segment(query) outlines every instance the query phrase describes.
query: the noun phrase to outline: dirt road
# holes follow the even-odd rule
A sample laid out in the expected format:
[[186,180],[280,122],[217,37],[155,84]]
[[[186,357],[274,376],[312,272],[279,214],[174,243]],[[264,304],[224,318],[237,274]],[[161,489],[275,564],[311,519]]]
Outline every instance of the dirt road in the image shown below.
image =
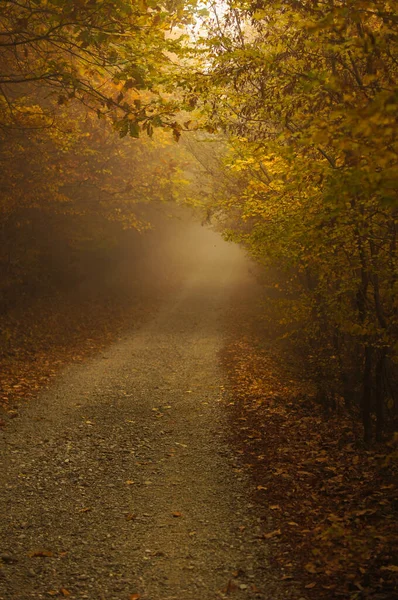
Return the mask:
[[222,399],[225,380],[217,358],[227,333],[224,316],[234,298],[236,288],[249,278],[247,261],[238,249],[231,248],[210,232],[205,233],[207,243],[188,256],[180,255],[187,273],[179,289],[144,326],[127,335],[104,352],[81,365],[69,367],[38,400],[20,410],[19,417],[8,422],[1,441],[0,600],[23,600],[56,597],[96,600],[214,600],[219,597],[273,599],[288,598],[275,583],[268,563],[266,542],[261,540],[262,522],[250,499],[251,484],[240,470],[233,449],[228,445]]

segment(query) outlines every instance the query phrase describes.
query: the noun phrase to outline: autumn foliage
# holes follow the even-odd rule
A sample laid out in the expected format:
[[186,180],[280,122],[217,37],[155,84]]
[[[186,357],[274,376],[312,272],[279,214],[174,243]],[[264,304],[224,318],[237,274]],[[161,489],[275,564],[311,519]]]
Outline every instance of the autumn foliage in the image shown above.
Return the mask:
[[225,171],[236,183],[213,203],[213,209],[229,220],[230,237],[244,243],[256,259],[279,273],[272,284],[279,291],[275,305],[282,335],[289,336],[305,359],[306,370],[318,384],[320,402],[334,409],[343,399],[346,406],[361,411],[365,440],[381,439],[384,431],[393,429],[397,413],[397,336],[398,332],[397,277],[397,200],[398,146],[396,117],[398,107],[397,20],[393,2],[379,0],[314,2],[263,1],[227,3],[222,11],[211,5],[208,34],[202,42],[210,66],[189,86],[188,96],[195,88],[208,117],[207,130],[224,132],[230,149],[224,163]]
[[262,538],[270,547],[270,561],[282,582],[296,586],[299,581],[307,597],[328,600],[332,598],[395,598],[398,570],[395,559],[398,548],[395,532],[396,465],[391,463],[394,446],[384,450],[363,452],[360,448],[360,432],[351,418],[340,413],[337,418],[326,420],[322,407],[314,405],[314,386],[302,381],[286,363],[284,356],[275,352],[275,344],[260,347],[261,338],[253,342],[253,338],[240,337],[231,342],[224,354],[224,361],[229,373],[229,385],[226,395],[231,422],[230,435],[240,454],[240,469],[250,472],[253,478],[253,498],[262,508]]
[[[124,229],[137,231],[135,260],[140,261],[139,233],[149,228],[154,212],[146,206],[185,199],[204,208],[204,222],[215,221],[226,237],[244,245],[260,266],[259,279],[267,293],[256,328],[273,334],[273,352],[260,351],[247,340],[237,342],[225,358],[236,403],[232,409],[231,437],[248,459],[241,467],[254,472],[256,500],[269,499],[263,537],[274,549],[274,560],[285,579],[305,573],[304,587],[318,598],[342,597],[389,599],[396,588],[395,539],[392,534],[397,448],[383,445],[394,439],[398,410],[398,67],[396,2],[389,0],[230,0],[222,3],[170,0],[160,4],[154,0],[4,0],[0,12],[0,342],[3,373],[1,400],[34,392],[66,357],[48,358],[53,339],[44,334],[44,320],[63,340],[77,305],[68,301],[71,291],[79,296],[82,320],[75,319],[72,351],[88,342],[83,353],[99,346],[86,334],[96,318],[110,321],[104,328],[105,340],[113,339],[108,329],[124,327],[123,304],[106,294],[98,307],[93,300],[111,272]],[[15,364],[26,363],[32,353],[46,367],[36,376],[23,372],[22,382],[15,378]],[[295,370],[289,381],[275,358],[280,341]]]

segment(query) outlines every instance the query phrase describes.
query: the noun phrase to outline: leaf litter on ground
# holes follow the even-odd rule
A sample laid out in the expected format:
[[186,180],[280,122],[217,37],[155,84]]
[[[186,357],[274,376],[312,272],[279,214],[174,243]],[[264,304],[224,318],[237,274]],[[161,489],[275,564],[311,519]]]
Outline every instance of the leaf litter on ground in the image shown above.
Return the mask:
[[249,471],[254,481],[253,499],[263,508],[264,543],[271,544],[270,561],[279,572],[282,580],[294,580],[301,583],[307,597],[322,600],[334,598],[372,598],[383,600],[398,598],[398,568],[394,559],[398,554],[395,511],[397,505],[396,462],[386,460],[389,447],[366,449],[361,442],[361,432],[355,429],[352,418],[343,410],[328,417],[314,399],[315,394],[312,386],[293,372],[288,372],[283,356],[274,345],[268,347],[254,341],[252,335],[233,339],[224,352],[223,361],[229,377],[229,389],[224,396],[231,421],[231,437],[240,457],[240,468]]

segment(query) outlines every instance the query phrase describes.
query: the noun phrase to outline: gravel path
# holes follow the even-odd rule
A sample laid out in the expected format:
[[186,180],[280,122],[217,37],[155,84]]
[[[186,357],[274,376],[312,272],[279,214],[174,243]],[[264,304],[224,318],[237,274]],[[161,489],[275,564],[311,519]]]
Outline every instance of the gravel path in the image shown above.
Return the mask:
[[91,360],[65,370],[46,393],[11,420],[1,434],[2,469],[0,477],[0,502],[2,518],[0,525],[0,600],[21,600],[61,597],[95,600],[126,600],[138,598],[149,600],[215,600],[220,597],[272,599],[287,598],[276,585],[267,562],[266,542],[260,538],[264,526],[250,500],[250,483],[239,469],[237,459],[225,438],[226,420],[221,406],[224,376],[217,362],[226,335],[224,315],[242,278],[247,276],[247,264],[237,250],[218,254],[204,253],[194,261],[196,265],[175,297],[167,299],[152,320]]

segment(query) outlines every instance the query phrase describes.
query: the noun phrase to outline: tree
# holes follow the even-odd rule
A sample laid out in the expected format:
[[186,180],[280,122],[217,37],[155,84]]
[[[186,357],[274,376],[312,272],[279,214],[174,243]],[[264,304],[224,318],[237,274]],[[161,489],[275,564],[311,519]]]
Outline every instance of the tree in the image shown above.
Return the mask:
[[359,393],[366,441],[371,438],[372,412],[376,412],[378,437],[383,426],[383,416],[397,399],[392,376],[396,372],[398,323],[397,316],[397,167],[398,145],[396,115],[398,106],[397,19],[391,2],[381,0],[313,2],[262,1],[225,3],[221,12],[212,4],[214,14],[207,38],[202,40],[202,48],[208,49],[204,70],[185,82],[187,98],[197,96],[207,115],[207,128],[227,133],[231,139],[230,169],[238,175],[244,187],[244,192],[223,202],[226,211],[240,213],[240,223],[246,223],[243,238],[257,257],[277,265],[288,273],[290,291],[294,291],[291,313],[302,326],[301,339],[307,339],[319,382],[326,381],[321,390],[323,398],[343,394],[349,404]]
[[[170,54],[178,48],[180,42],[168,33],[174,24],[189,19],[189,5],[178,0],[170,1],[160,5],[153,0],[47,0],[5,0],[2,4],[0,20],[0,126],[21,127],[20,112],[24,113],[24,126],[30,116],[35,118],[31,126],[38,126],[37,120],[43,110],[48,115],[52,115],[52,105],[47,102],[48,96],[55,96],[60,106],[76,100],[97,111],[98,116],[110,116],[114,122],[123,120],[126,131],[137,138],[140,122],[150,131],[153,126],[167,123],[174,108],[157,93],[140,99],[139,93],[142,89],[155,91],[170,63]],[[30,101],[33,89],[36,102],[40,98],[41,112]]]
[[[2,166],[0,181],[1,196],[0,219],[2,288],[6,304],[15,297],[19,285],[43,275],[43,253],[48,252],[32,234],[36,223],[44,220],[47,224],[63,222],[71,238],[70,222],[84,229],[89,219],[101,229],[103,219],[141,230],[149,226],[137,207],[148,201],[163,201],[179,195],[181,158],[170,152],[170,135],[165,131],[154,141],[137,139],[144,130],[151,138],[155,128],[169,129],[177,135],[174,113],[177,107],[174,99],[165,93],[162,86],[173,64],[172,56],[180,47],[180,33],[172,34],[173,27],[190,19],[190,8],[195,4],[171,0],[160,6],[154,0],[102,0],[98,1],[86,0],[4,0],[0,16],[0,155]],[[93,227],[92,238],[98,240]]]

